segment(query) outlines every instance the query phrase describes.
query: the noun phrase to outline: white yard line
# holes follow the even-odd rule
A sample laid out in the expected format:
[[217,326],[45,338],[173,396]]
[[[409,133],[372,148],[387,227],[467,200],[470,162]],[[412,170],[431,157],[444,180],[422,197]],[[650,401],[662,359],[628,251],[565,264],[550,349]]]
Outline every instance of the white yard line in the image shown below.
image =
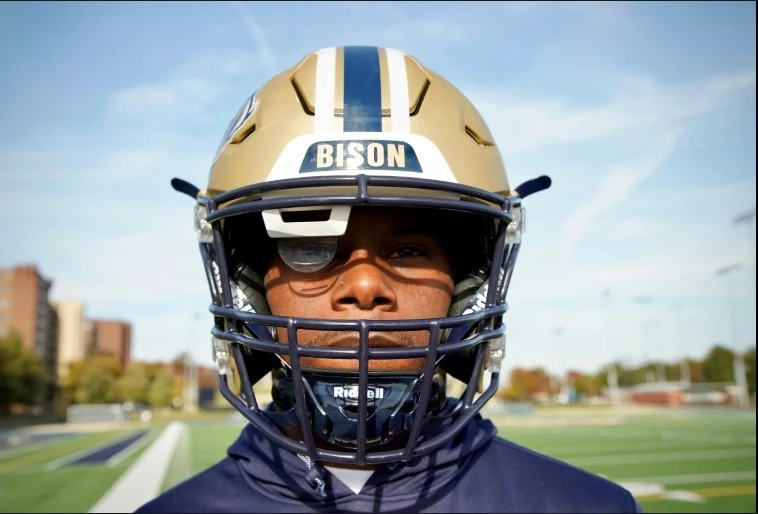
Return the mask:
[[755,449],[749,449],[714,450],[694,451],[687,451],[660,453],[654,453],[631,455],[627,454],[623,455],[608,455],[570,459],[571,464],[578,466],[597,465],[607,465],[636,463],[659,462],[667,462],[691,460],[702,460],[728,458],[756,458]]
[[756,480],[756,470],[749,471],[727,472],[667,476],[656,476],[629,478],[610,479],[621,485],[633,483],[637,484],[641,483],[671,485],[674,484],[690,484],[716,482],[725,482],[743,480]]
[[169,424],[158,437],[122,475],[116,482],[88,512],[93,513],[104,513],[133,512],[142,505],[159,495],[175,449],[186,427],[183,422],[174,421]]
[[754,437],[746,436],[729,436],[722,433],[710,432],[686,432],[679,430],[631,429],[616,429],[598,428],[590,427],[583,431],[582,435],[587,436],[600,437],[612,439],[628,439],[637,438],[649,440],[651,437],[663,440],[671,440],[681,442],[703,442],[711,444],[715,443],[734,444],[742,444],[756,446],[756,441]]
[[[632,450],[629,445],[617,440],[609,441],[596,441],[597,442],[589,443],[580,443],[572,444],[568,443],[560,444],[552,444],[537,447],[536,445],[527,446],[549,456],[565,460],[572,458],[581,458],[597,456],[604,456],[610,454],[627,454]],[[687,451],[692,448],[692,443],[684,441],[682,442],[656,440],[648,442],[641,442],[634,445],[633,450],[639,452],[651,452],[662,450],[677,451],[675,450]]]

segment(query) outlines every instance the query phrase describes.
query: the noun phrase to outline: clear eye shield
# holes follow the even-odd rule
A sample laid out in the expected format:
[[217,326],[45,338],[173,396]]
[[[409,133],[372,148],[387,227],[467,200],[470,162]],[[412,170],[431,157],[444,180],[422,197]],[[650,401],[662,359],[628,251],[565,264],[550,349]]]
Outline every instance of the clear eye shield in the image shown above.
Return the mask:
[[337,252],[338,244],[338,237],[317,238],[303,237],[287,238],[278,239],[277,244],[278,253],[281,258],[289,267],[298,272],[309,273],[320,271],[328,266],[334,258]]

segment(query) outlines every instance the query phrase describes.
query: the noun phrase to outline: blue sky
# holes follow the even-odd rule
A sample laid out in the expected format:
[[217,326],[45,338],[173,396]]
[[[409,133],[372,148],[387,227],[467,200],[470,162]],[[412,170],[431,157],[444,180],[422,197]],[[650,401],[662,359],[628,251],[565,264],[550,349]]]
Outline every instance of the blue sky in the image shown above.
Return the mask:
[[[208,291],[192,229],[192,201],[169,188],[172,176],[202,185],[222,133],[243,100],[270,77],[320,47],[368,43],[403,49],[457,85],[479,108],[500,146],[512,184],[546,173],[553,177],[553,188],[527,200],[527,230],[509,295],[506,367],[540,365],[557,372],[568,366],[591,372],[612,357],[636,364],[643,358],[701,357],[716,341],[744,348],[755,345],[755,224],[735,226],[733,217],[755,207],[756,167],[756,15],[754,2],[449,2],[93,3],[0,3],[0,186],[4,211],[0,232],[0,267],[32,262],[54,281],[51,298],[85,301],[87,317],[124,319],[133,323],[133,359],[170,359],[185,349],[210,365]],[[735,302],[734,330],[728,321],[727,286]],[[715,270],[739,262],[741,269],[719,278]]]

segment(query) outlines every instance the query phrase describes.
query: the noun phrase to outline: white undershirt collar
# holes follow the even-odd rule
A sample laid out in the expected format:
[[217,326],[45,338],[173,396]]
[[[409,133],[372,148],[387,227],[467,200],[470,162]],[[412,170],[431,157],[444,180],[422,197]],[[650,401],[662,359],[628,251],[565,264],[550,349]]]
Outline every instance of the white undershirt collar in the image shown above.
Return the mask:
[[358,469],[337,467],[324,465],[324,467],[335,476],[355,493],[358,494],[374,472],[374,469]]

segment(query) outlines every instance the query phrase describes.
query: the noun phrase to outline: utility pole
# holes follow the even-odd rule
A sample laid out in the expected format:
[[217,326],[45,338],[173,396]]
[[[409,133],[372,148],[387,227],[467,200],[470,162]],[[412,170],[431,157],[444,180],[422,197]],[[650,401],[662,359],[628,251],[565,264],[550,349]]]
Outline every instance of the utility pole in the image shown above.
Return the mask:
[[647,319],[647,317],[644,313],[644,305],[650,305],[650,297],[639,297],[634,299],[640,306],[641,339],[641,344],[643,367],[645,370],[645,382],[653,382],[649,367],[650,363],[649,361],[650,357],[649,351],[649,330],[650,324]]
[[[752,255],[750,241],[751,235],[755,236],[755,227],[754,227],[756,216],[756,211],[754,207],[736,216],[733,221],[735,226],[744,225],[746,228],[746,240],[748,249],[746,265],[749,269]],[[754,269],[752,279],[753,293],[753,297],[755,297],[755,271]]]
[[680,364],[680,381],[685,387],[689,387],[691,384],[690,369],[687,357],[686,347],[683,343],[682,339],[681,306],[674,306],[674,326],[679,348],[684,348]]
[[717,276],[724,277],[724,281],[726,286],[726,292],[728,313],[732,344],[734,355],[733,367],[738,393],[738,402],[740,406],[745,407],[749,406],[749,401],[745,371],[744,358],[739,348],[737,340],[736,314],[732,290],[728,277],[730,273],[741,268],[741,264],[734,264],[717,270]]
[[611,292],[608,288],[603,291],[604,305],[604,319],[606,342],[607,354],[609,359],[608,382],[610,401],[613,406],[617,406],[619,402],[618,387],[618,373],[611,348],[612,344],[611,332],[610,307],[610,296]]

